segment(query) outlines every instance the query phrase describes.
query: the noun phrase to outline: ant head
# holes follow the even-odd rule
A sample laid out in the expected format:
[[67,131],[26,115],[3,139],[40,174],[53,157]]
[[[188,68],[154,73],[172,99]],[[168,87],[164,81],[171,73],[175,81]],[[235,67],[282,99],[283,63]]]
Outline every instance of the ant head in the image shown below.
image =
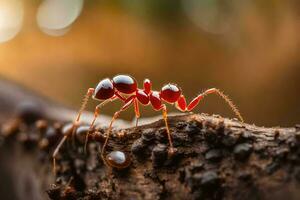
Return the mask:
[[105,100],[110,98],[113,97],[114,93],[115,93],[113,84],[111,80],[107,78],[102,80],[101,80],[96,87],[95,90],[93,97],[94,98],[100,100]]
[[175,85],[173,84],[168,84],[163,86],[160,92],[160,98],[169,103],[173,103],[177,101],[179,98],[181,94],[181,89]]
[[112,83],[113,81],[113,86],[120,92],[126,94],[131,94],[137,90],[137,84],[136,80],[132,77],[128,75],[118,75],[114,77],[113,76]]

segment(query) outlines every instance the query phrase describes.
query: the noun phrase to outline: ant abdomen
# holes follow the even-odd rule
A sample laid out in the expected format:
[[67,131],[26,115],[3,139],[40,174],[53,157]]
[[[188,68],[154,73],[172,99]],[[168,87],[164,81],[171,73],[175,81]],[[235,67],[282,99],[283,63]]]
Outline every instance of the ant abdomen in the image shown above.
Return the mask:
[[173,84],[168,84],[164,86],[163,86],[161,90],[160,95],[161,99],[162,99],[169,103],[175,103],[179,98],[181,94],[181,91],[179,87]]
[[105,159],[107,164],[111,167],[119,169],[123,169],[128,167],[131,163],[131,159],[129,155],[121,151],[113,151],[108,154],[107,154]]

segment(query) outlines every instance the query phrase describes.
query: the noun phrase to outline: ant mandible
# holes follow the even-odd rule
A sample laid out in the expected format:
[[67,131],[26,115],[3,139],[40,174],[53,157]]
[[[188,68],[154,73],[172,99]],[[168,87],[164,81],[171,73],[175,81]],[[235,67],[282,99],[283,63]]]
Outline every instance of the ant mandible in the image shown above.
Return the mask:
[[[215,93],[224,99],[233,111],[242,122],[244,121],[240,113],[237,108],[229,98],[218,89],[212,88],[205,91],[197,96],[188,104],[187,103],[185,97],[182,93],[181,89],[176,85],[171,83],[164,85],[160,91],[156,91],[152,90],[152,84],[149,79],[145,79],[143,85],[143,89],[139,89],[137,85],[137,81],[132,77],[128,75],[116,75],[112,80],[108,78],[101,80],[95,88],[89,88],[83,100],[83,102],[75,121],[73,124],[73,129],[72,134],[73,138],[81,116],[85,108],[90,97],[101,102],[100,104],[96,106],[94,113],[94,117],[90,125],[90,129],[91,131],[100,112],[100,108],[109,102],[120,99],[124,104],[119,111],[115,112],[107,130],[106,138],[102,147],[101,156],[104,162],[107,163],[104,156],[106,147],[110,136],[113,123],[119,116],[121,112],[125,111],[127,109],[133,104],[136,117],[136,127],[140,116],[139,107],[139,102],[143,105],[147,105],[151,104],[155,111],[161,110],[165,124],[169,145],[169,152],[170,154],[174,153],[172,138],[168,124],[167,117],[167,110],[165,102],[171,104],[175,104],[175,107],[182,112],[188,112],[193,110],[206,95]],[[54,167],[55,165],[55,159],[61,147],[69,135],[67,133],[62,139],[54,151],[53,155]],[[84,149],[86,150],[86,146],[89,138],[90,130],[86,136],[86,140]],[[127,97],[122,96],[127,94]]]

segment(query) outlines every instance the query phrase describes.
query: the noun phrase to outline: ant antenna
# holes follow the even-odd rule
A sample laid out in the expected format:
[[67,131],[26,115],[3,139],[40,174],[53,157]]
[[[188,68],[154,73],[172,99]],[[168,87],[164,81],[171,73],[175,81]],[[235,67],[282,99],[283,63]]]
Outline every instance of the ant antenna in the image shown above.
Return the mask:
[[230,98],[218,89],[215,89],[216,94],[217,94],[222,98],[224,99],[226,103],[230,106],[232,110],[238,117],[241,121],[243,124],[244,122],[244,120],[238,109]]

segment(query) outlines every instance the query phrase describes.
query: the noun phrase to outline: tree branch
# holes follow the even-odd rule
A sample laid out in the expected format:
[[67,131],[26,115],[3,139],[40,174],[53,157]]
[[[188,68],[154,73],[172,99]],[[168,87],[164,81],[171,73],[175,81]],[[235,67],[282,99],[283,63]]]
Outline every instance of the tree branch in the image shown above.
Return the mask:
[[[176,153],[172,156],[168,156],[168,145],[166,132],[163,120],[158,121],[134,128],[124,128],[114,129],[106,151],[120,150],[129,154],[132,161],[131,165],[123,170],[112,169],[104,164],[99,155],[99,150],[102,144],[101,139],[97,142],[93,141],[89,143],[88,154],[84,154],[82,141],[78,139],[73,149],[71,141],[64,145],[60,152],[57,162],[57,178],[52,173],[51,153],[64,132],[63,126],[67,123],[65,119],[61,120],[59,113],[66,111],[62,109],[58,114],[44,120],[33,123],[29,123],[23,115],[15,115],[8,121],[2,123],[0,160],[1,166],[0,174],[7,179],[1,179],[0,193],[6,191],[6,196],[12,199],[44,199],[48,197],[52,199],[285,199],[299,199],[300,195],[299,185],[300,177],[300,127],[282,128],[263,128],[216,116],[211,116],[203,114],[192,114],[168,117]],[[51,106],[42,99],[41,104],[46,113],[51,113],[55,106]],[[54,141],[49,140],[45,144],[45,138],[50,139],[49,135],[53,129],[58,136]],[[96,132],[105,137],[105,126],[98,126]],[[2,119],[11,112],[12,106],[1,113]],[[74,114],[68,114],[70,122],[73,118]],[[14,98],[14,92],[11,91],[11,96],[6,98]],[[35,96],[30,101],[41,98]],[[12,102],[6,100],[6,105]],[[2,187],[4,180],[6,184]]]

